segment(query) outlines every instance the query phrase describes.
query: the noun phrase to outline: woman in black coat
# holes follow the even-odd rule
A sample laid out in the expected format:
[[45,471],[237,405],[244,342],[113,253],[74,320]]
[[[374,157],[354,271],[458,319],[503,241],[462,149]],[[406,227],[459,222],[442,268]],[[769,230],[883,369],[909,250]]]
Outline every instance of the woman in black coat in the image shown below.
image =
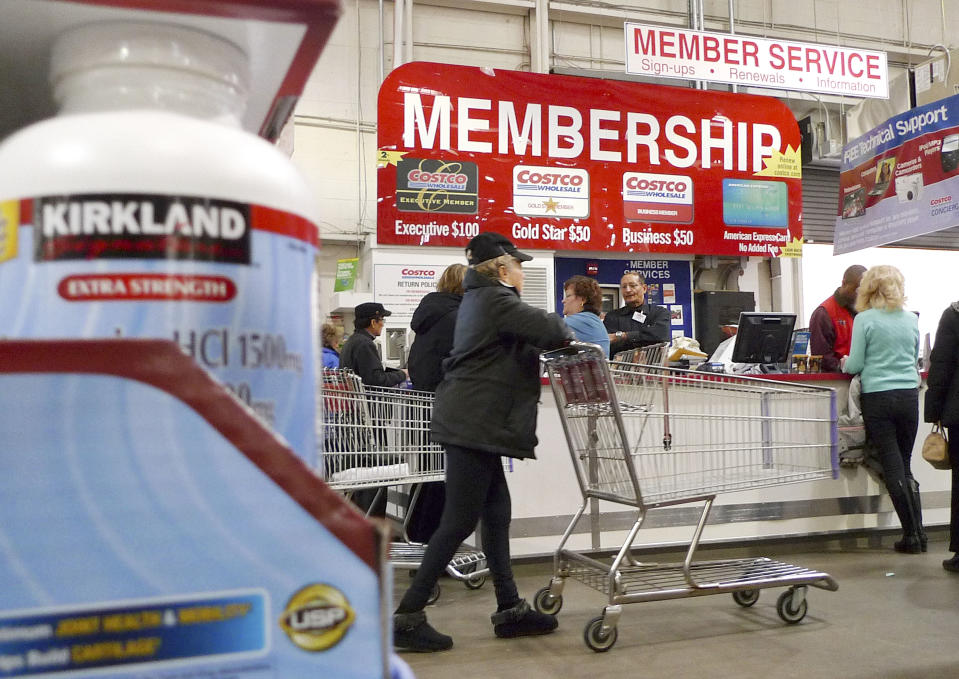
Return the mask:
[[[423,298],[412,316],[411,327],[416,335],[409,354],[407,367],[414,389],[435,392],[443,377],[443,362],[452,352],[457,313],[464,294],[463,281],[467,268],[464,264],[453,264],[446,268],[437,284],[437,291],[429,293]],[[421,484],[418,495],[411,488],[411,495],[417,498],[416,504],[412,507],[406,529],[409,539],[419,542],[428,542],[438,526],[445,501],[444,483],[439,481]]]
[[959,381],[956,377],[956,369],[959,362],[959,302],[955,302],[943,312],[937,331],[933,348],[931,353],[924,407],[924,421],[929,422],[939,422],[947,428],[952,479],[951,494],[950,551],[955,552],[953,557],[942,562],[946,571],[959,572]]
[[562,318],[522,303],[520,297],[523,281],[522,262],[531,260],[502,235],[484,232],[470,241],[465,254],[471,266],[464,279],[465,294],[458,313],[452,355],[444,362],[445,376],[436,393],[431,428],[433,440],[444,445],[446,452],[446,503],[439,526],[428,545],[423,561],[394,615],[394,647],[425,652],[451,649],[453,640],[429,626],[424,609],[435,584],[456,551],[482,518],[482,542],[492,577],[498,608],[491,618],[497,637],[514,637],[549,633],[557,627],[556,617],[535,611],[519,596],[511,569],[509,552],[510,496],[501,457],[534,458],[537,405],[540,393],[539,351],[561,347],[571,336]]
[[464,294],[463,281],[467,268],[464,264],[452,264],[444,271],[437,285],[437,291],[429,293],[423,298],[412,316],[411,327],[416,334],[408,359],[408,370],[414,389],[435,392],[443,377],[442,363],[452,352],[457,313]]

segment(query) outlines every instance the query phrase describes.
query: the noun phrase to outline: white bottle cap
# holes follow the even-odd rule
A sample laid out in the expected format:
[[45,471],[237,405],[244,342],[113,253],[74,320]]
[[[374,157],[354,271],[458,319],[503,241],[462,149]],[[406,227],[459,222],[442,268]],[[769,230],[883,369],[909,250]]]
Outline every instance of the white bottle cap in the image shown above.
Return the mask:
[[54,45],[51,60],[50,81],[54,88],[54,98],[61,103],[75,90],[67,81],[74,77],[101,71],[116,73],[125,72],[131,75],[154,69],[180,74],[193,80],[208,81],[210,87],[219,90],[228,90],[245,100],[248,91],[249,69],[247,56],[238,46],[218,36],[193,28],[173,24],[141,22],[104,22],[82,25],[68,30],[59,36]]

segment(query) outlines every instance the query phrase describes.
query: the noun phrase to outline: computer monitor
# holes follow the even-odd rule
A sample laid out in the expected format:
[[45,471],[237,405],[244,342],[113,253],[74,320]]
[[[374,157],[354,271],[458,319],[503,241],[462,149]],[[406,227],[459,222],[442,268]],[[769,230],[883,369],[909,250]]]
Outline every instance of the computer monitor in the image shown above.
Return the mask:
[[733,351],[732,363],[760,364],[764,372],[776,372],[775,364],[787,363],[791,354],[796,315],[791,313],[744,312],[740,314],[739,324]]

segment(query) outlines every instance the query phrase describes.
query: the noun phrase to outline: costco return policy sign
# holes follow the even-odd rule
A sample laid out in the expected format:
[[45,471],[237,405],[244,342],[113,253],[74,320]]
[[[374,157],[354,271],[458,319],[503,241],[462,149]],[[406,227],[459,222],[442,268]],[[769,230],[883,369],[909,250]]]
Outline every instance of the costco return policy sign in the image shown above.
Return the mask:
[[382,244],[464,246],[490,218],[497,218],[495,229],[522,247],[540,249],[774,256],[793,255],[801,252],[801,172],[798,128],[792,113],[777,100],[763,97],[572,77],[416,62],[399,67],[388,76],[379,94],[378,184],[378,241]]

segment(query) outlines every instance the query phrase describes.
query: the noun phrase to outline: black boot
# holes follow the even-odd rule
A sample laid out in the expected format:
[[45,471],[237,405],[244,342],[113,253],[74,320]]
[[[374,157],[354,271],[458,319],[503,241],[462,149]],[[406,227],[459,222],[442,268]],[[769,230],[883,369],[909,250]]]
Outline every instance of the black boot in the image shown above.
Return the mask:
[[431,652],[452,649],[453,641],[451,637],[440,633],[430,626],[427,621],[425,611],[421,610],[411,613],[396,613],[393,617],[393,631],[394,647],[398,650],[404,650],[418,652]]
[[951,558],[943,561],[942,564],[943,568],[948,571],[953,572],[959,573],[959,553],[957,553]]
[[890,491],[890,496],[897,514],[900,520],[903,531],[902,539],[894,543],[894,550],[901,553],[917,554],[921,552],[921,542],[917,532],[915,519],[916,515],[911,493],[902,482],[898,482],[897,494]]
[[496,636],[502,638],[509,638],[547,634],[555,630],[559,626],[555,616],[546,614],[533,610],[525,600],[520,600],[517,604],[508,609],[491,614],[491,618]]
[[924,529],[922,520],[921,497],[918,482],[913,478],[908,478],[907,483],[912,496],[913,506],[915,512],[914,519],[916,527],[916,531],[919,539],[922,552],[928,552],[928,537]]

